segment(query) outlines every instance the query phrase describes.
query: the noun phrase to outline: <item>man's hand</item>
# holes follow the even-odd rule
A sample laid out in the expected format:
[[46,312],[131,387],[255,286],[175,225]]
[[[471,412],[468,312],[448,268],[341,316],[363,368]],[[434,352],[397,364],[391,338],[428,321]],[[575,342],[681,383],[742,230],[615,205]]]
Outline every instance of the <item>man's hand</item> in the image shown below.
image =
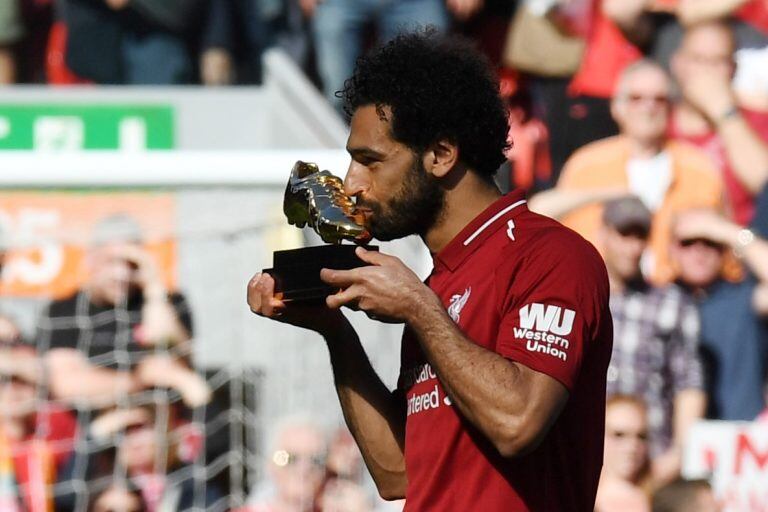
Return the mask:
[[408,321],[411,315],[426,303],[440,303],[439,298],[398,258],[358,247],[356,251],[357,256],[370,265],[349,270],[338,270],[322,269],[321,274],[322,281],[343,289],[336,294],[329,296],[326,301],[329,308],[337,309],[344,305],[364,311],[370,317],[377,320],[394,323]]
[[681,85],[682,93],[685,100],[705,116],[712,125],[717,125],[729,111],[736,107],[736,99],[729,80],[722,73],[702,71],[686,78]]
[[106,439],[115,434],[123,430],[130,425],[151,423],[151,419],[148,409],[138,407],[125,409],[121,408],[106,412],[98,416],[90,425],[90,430],[91,436],[97,439]]
[[740,228],[712,210],[704,209],[694,209],[683,212],[676,218],[674,230],[676,237],[681,240],[692,239],[704,239],[725,245],[732,245],[737,234]]
[[150,253],[144,249],[138,246],[127,246],[121,250],[119,255],[129,262],[135,269],[131,278],[131,282],[142,290],[145,295],[156,295],[164,299],[167,292],[162,282],[160,269],[157,263]]
[[322,304],[312,304],[290,303],[275,297],[275,281],[269,274],[257,273],[251,279],[247,288],[247,302],[252,312],[260,316],[273,319],[287,324],[317,332],[323,335],[341,330],[350,324],[339,310],[331,310]]

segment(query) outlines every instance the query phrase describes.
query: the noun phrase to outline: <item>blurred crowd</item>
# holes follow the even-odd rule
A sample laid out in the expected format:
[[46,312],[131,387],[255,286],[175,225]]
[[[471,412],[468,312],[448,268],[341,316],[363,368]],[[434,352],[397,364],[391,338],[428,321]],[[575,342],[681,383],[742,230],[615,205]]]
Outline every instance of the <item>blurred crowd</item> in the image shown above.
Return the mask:
[[[706,481],[681,481],[681,456],[690,427],[699,419],[765,421],[768,366],[768,0],[298,0],[3,0],[0,4],[0,82],[132,84],[244,84],[258,82],[262,49],[275,45],[288,50],[338,109],[335,94],[365,48],[411,26],[428,25],[474,38],[499,70],[501,91],[509,105],[511,150],[498,178],[503,187],[529,189],[531,209],[558,219],[592,242],[602,253],[609,272],[615,339],[608,379],[605,461],[596,507],[600,512],[718,510]],[[48,507],[38,482],[102,477],[103,486],[57,493],[57,510],[79,499],[93,510],[161,510],[170,499],[180,511],[190,499],[202,504],[222,496],[213,483],[202,496],[182,478],[169,485],[167,475],[181,472],[200,449],[192,411],[212,398],[209,388],[190,367],[192,320],[184,298],[160,286],[155,266],[139,246],[139,235],[128,219],[112,218],[94,235],[89,262],[92,276],[85,288],[69,299],[52,303],[40,320],[35,343],[23,343],[11,318],[0,319],[3,422],[0,426],[0,510],[14,495],[34,511]],[[308,418],[289,418],[277,424],[268,444],[268,479],[253,488],[247,511],[367,511],[376,506],[363,482],[361,460],[347,432],[330,439]],[[98,450],[77,451],[78,428]],[[31,407],[43,395],[52,407]],[[158,390],[179,400],[157,400]],[[76,416],[59,404],[77,404]]]

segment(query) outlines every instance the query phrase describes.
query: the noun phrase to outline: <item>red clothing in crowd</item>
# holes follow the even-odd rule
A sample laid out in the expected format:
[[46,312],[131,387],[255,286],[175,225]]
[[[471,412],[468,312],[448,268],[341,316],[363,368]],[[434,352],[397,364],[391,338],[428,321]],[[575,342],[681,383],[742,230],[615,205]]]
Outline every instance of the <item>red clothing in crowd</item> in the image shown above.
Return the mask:
[[605,268],[597,251],[580,236],[555,221],[529,211],[520,191],[504,196],[475,219],[435,258],[435,268],[427,284],[439,295],[453,320],[467,337],[479,345],[559,381],[569,392],[569,401],[540,445],[528,455],[505,459],[479,431],[467,422],[450,400],[411,330],[406,329],[403,339],[401,372],[398,387],[407,397],[405,455],[407,476],[406,511],[507,511],[592,510],[603,457],[604,416],[606,371],[612,348],[612,322],[608,307],[608,282]]
[[[748,225],[753,216],[755,208],[753,196],[738,179],[731,165],[723,142],[714,130],[698,135],[689,135],[680,133],[674,115],[670,123],[669,135],[671,139],[688,142],[702,149],[713,161],[721,171],[725,187],[727,204],[735,221],[741,225]],[[752,111],[742,108],[741,112],[747,122],[762,140],[768,142],[768,113]]]
[[627,65],[643,57],[640,50],[626,39],[618,27],[603,14],[600,8],[598,4],[593,7],[591,25],[580,67],[573,78],[569,86],[569,93],[576,97],[580,95],[603,98],[612,98],[616,81],[619,75]]

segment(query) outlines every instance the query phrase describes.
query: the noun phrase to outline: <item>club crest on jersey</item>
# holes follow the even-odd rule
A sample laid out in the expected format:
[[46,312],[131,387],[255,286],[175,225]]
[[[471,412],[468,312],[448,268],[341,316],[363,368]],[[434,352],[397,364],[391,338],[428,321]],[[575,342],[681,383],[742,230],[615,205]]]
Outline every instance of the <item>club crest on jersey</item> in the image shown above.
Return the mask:
[[458,324],[460,320],[460,314],[465,305],[469,298],[471,293],[471,287],[467,287],[462,295],[455,294],[451,297],[449,306],[447,312],[454,322]]

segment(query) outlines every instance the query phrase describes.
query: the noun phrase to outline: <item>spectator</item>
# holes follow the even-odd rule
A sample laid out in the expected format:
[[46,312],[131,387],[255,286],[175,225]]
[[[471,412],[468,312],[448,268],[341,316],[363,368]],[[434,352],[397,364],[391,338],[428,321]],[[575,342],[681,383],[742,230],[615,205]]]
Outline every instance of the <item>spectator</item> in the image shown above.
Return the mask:
[[647,475],[649,461],[648,456],[648,426],[645,406],[641,399],[626,395],[615,395],[608,399],[606,406],[606,420],[604,460],[595,508],[595,512],[648,512],[650,509],[648,496],[643,488],[643,481]]
[[714,159],[724,179],[730,214],[738,224],[747,225],[754,215],[754,195],[759,192],[768,169],[768,114],[750,111],[739,107],[731,83],[735,71],[734,58],[735,43],[732,30],[726,22],[714,21],[693,26],[687,30],[680,47],[672,59],[672,69],[682,95],[682,100],[677,106],[671,119],[670,136],[675,140],[687,141],[703,149]]
[[[203,83],[212,84],[230,83],[232,77],[231,42],[231,2],[215,0],[59,0],[61,17],[66,27],[65,59],[67,67],[80,78],[103,84],[163,85],[186,84],[198,81],[195,77],[198,68]],[[194,61],[194,55],[201,55],[199,64]],[[52,70],[55,77],[60,73]]]
[[363,476],[364,462],[359,449],[348,429],[344,427],[339,427],[329,442],[326,464],[326,478],[322,488],[318,502],[319,509],[323,512],[364,512],[372,510],[372,501],[360,484]]
[[616,134],[617,128],[611,119],[607,125],[587,125],[583,118],[590,116],[590,107],[582,97],[572,97],[568,92],[568,84],[581,63],[585,43],[594,13],[594,0],[523,0],[517,3],[514,19],[509,27],[504,56],[504,64],[524,74],[525,86],[532,97],[535,117],[541,118],[551,136],[547,140],[549,148],[553,178],[549,186],[554,182],[567,158],[577,147],[595,139]]
[[[702,325],[702,346],[707,377],[709,402],[708,416],[715,419],[734,420],[753,420],[765,407],[763,389],[768,369],[768,243],[751,232],[711,211],[695,210],[681,213],[674,226],[675,242],[672,253],[679,272],[679,282],[697,299]],[[749,271],[747,277],[739,283],[728,282],[720,276],[726,250],[731,250],[740,256]]]
[[673,270],[669,261],[670,225],[675,212],[694,207],[719,207],[721,198],[721,182],[714,167],[703,153],[688,145],[668,140],[665,134],[669,115],[670,81],[661,67],[651,61],[643,60],[628,67],[621,76],[610,108],[621,129],[621,135],[592,143],[577,151],[566,164],[555,191],[546,193],[532,202],[532,209],[557,218],[561,217],[564,223],[601,248],[596,237],[599,231],[602,207],[599,201],[629,193],[639,196],[654,215],[649,240],[649,256],[644,262],[644,273],[657,285],[668,283],[673,279]]
[[721,509],[716,500],[713,494],[710,484],[703,480],[678,480],[660,489],[654,494],[652,502],[652,512],[719,512]]
[[[136,489],[149,512],[187,510],[193,507],[209,507],[223,496],[216,486],[203,480],[199,482],[185,470],[186,466],[180,455],[179,445],[188,425],[181,418],[179,408],[165,403],[157,403],[150,407],[134,407],[114,409],[101,414],[92,422],[88,434],[88,441],[94,448],[88,462],[88,486],[92,492],[103,487],[99,477],[107,475],[124,475],[126,484]],[[64,476],[65,480],[75,479],[76,461],[71,461]],[[59,501],[58,506],[67,509],[69,496]],[[199,494],[199,502],[196,490],[198,484],[206,486]],[[98,502],[98,495],[89,500]]]
[[[133,394],[145,389],[164,388],[178,392],[189,407],[201,406],[210,400],[211,393],[205,381],[189,368],[190,339],[192,327],[191,316],[184,298],[180,294],[167,292],[155,260],[140,246],[141,230],[134,220],[121,213],[104,218],[96,227],[86,256],[87,272],[85,285],[72,296],[51,302],[38,322],[38,346],[44,354],[50,392],[56,398],[77,406],[81,436],[88,432],[93,412],[116,403],[127,403]],[[69,475],[76,481],[86,481],[90,446],[87,441],[79,443],[70,463],[73,468]],[[87,502],[87,488],[78,487],[76,496],[63,497],[64,502],[69,503],[74,499],[78,508]]]
[[[11,496],[4,494],[3,498],[13,503],[12,510],[22,509],[32,512],[44,512],[51,509],[49,486],[53,485],[57,469],[63,465],[72,451],[75,433],[75,420],[69,412],[47,403],[38,386],[43,376],[41,364],[32,348],[22,342],[19,332],[12,320],[6,317],[0,317],[0,409],[0,477],[4,489],[10,489]],[[5,482],[13,482],[10,487],[5,487]]]
[[352,75],[356,59],[362,54],[366,40],[367,28],[371,23],[375,24],[379,41],[385,42],[391,39],[401,31],[427,25],[431,25],[442,31],[448,29],[449,19],[447,7],[460,17],[469,17],[480,7],[481,0],[415,0],[397,0],[386,2],[379,0],[358,1],[354,0],[300,0],[301,7],[307,17],[311,17],[312,30],[316,47],[316,58],[325,96],[341,112],[341,99],[336,96],[336,92],[342,88],[345,79]]
[[682,446],[689,426],[704,415],[706,402],[701,362],[698,351],[699,339],[699,319],[695,304],[679,286],[671,285],[659,288],[649,285],[642,276],[639,263],[650,231],[651,213],[638,198],[628,197],[610,201],[605,206],[600,237],[611,287],[610,307],[614,323],[614,341],[612,357],[607,376],[607,395],[618,393],[642,397],[647,407],[647,422],[649,433],[649,447],[654,478],[659,481],[670,481],[679,476]]
[[[87,408],[108,406],[127,394],[155,386],[176,388],[190,406],[201,405],[207,401],[209,392],[202,381],[190,370],[184,371],[184,365],[179,358],[189,355],[192,323],[186,300],[179,293],[168,293],[164,285],[156,261],[140,246],[141,228],[129,217],[119,214],[103,219],[96,228],[87,259],[89,267],[85,286],[70,297],[52,301],[39,321],[38,343],[41,350],[46,351],[46,360],[50,373],[50,390],[55,397],[74,402]],[[164,367],[166,371],[148,371],[157,366]],[[174,353],[177,357],[171,358],[166,351]]]
[[324,479],[327,450],[326,440],[322,429],[309,419],[301,418],[286,418],[275,423],[270,441],[267,446],[269,459],[268,464],[268,472],[270,479],[271,489],[259,489],[253,499],[248,509],[252,512],[311,512],[315,510]]

